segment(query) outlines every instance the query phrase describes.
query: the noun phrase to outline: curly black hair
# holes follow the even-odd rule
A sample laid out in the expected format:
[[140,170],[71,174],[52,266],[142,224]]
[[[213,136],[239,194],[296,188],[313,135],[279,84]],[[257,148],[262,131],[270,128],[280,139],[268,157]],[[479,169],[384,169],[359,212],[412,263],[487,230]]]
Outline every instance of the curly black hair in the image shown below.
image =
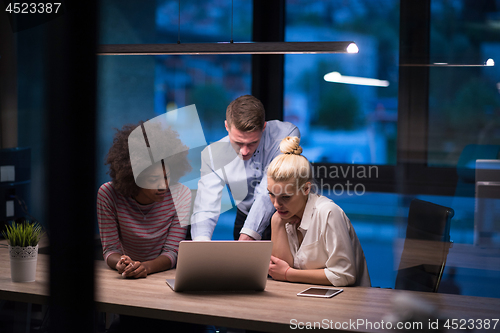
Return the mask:
[[[111,178],[113,186],[119,193],[127,197],[138,195],[141,188],[137,185],[134,176],[129,148],[129,135],[137,128],[143,126],[144,122],[140,121],[137,125],[129,124],[123,126],[121,130],[117,129],[111,146],[106,157],[105,165],[109,165],[109,169],[108,173]],[[164,160],[171,170],[171,183],[175,183],[184,175],[192,170],[191,166],[187,158],[189,148],[182,143],[177,132],[170,127],[162,128],[153,124],[148,124],[148,128],[153,125],[155,131],[161,131],[161,138],[164,139],[160,144],[155,145],[155,152],[162,156],[174,155]],[[138,161],[133,161],[134,166],[141,164],[150,164],[149,160]],[[145,138],[147,146],[149,146],[148,138]]]

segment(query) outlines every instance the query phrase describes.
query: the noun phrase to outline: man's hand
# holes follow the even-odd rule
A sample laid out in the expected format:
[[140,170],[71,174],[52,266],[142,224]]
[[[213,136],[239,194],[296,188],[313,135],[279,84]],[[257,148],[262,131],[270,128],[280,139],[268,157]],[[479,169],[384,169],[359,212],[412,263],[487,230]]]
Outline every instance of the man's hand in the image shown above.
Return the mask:
[[248,241],[248,240],[252,241],[256,240],[254,238],[246,234],[242,233],[241,232],[239,239],[237,240],[242,241]]

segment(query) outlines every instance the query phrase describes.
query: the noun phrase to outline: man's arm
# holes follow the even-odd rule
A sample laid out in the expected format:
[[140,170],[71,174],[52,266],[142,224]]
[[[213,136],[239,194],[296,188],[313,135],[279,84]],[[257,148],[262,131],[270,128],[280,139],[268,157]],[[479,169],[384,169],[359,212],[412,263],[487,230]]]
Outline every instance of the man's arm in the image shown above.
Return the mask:
[[275,209],[269,197],[267,186],[267,176],[264,174],[260,183],[256,188],[254,194],[254,202],[252,205],[244,225],[241,231],[239,240],[245,240],[245,236],[242,237],[242,233],[252,238],[247,240],[260,240],[263,233],[269,224],[270,219],[275,210]]
[[191,217],[191,235],[193,240],[211,240],[212,235],[220,214],[222,193],[224,186],[223,180],[216,174],[212,168],[210,148],[208,148],[202,152],[201,178],[198,183],[198,187],[196,197],[194,203],[193,213]]

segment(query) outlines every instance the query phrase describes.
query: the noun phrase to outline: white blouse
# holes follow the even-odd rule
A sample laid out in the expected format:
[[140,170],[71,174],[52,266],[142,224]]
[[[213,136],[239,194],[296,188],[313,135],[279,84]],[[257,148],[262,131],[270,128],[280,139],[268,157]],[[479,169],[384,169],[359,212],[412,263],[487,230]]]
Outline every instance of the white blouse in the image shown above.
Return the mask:
[[294,268],[301,269],[315,269],[324,268],[325,274],[333,286],[371,286],[370,279],[364,254],[352,224],[342,209],[331,200],[326,197],[310,193],[306,205],[302,219],[298,229],[303,235],[303,240],[300,246],[295,225],[287,224],[286,228],[289,244],[294,261]]

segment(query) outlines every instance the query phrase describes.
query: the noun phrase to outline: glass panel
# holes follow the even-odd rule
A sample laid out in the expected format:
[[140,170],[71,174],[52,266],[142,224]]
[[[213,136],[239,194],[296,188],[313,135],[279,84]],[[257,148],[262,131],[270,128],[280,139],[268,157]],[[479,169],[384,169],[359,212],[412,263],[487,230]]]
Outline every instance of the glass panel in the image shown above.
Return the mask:
[[[98,156],[98,164],[97,177],[99,185],[109,180],[106,167],[103,163],[108,150],[111,146],[115,128],[120,128],[127,123],[137,124],[139,120],[145,121],[171,110],[195,104],[201,123],[205,139],[209,143],[216,141],[227,135],[224,125],[226,108],[233,99],[251,92],[251,55],[231,56],[227,55],[217,56],[99,56],[99,63]],[[235,210],[231,210],[221,215],[213,239],[232,239],[232,227],[234,223]],[[193,190],[197,188],[196,180],[199,176],[200,167],[198,162],[200,150],[196,150],[188,155],[192,163],[193,169],[184,179],[196,179],[185,184]],[[229,201],[223,205],[232,205]]]
[[431,0],[431,12],[428,148],[428,166],[456,168],[458,178],[455,194],[445,205],[453,208],[455,212],[451,226],[451,239],[455,242],[449,253],[445,273],[453,284],[446,292],[491,297],[500,297],[497,284],[499,274],[498,265],[492,264],[499,258],[500,232],[498,184],[500,170],[492,171],[483,170],[485,162],[475,162],[479,159],[497,160],[489,165],[500,169],[500,107],[499,84],[500,70],[496,62],[500,61],[500,36],[497,31],[500,20],[500,2],[493,0],[474,1],[462,0]]
[[[305,155],[313,162],[376,164],[395,164],[396,159],[399,31],[399,1],[351,1],[333,0],[317,2],[302,0],[288,0],[286,6],[286,41],[355,41],[360,50],[358,54],[285,55],[285,101],[284,118],[300,127]],[[386,87],[327,82],[324,78],[326,73],[336,72],[343,76],[355,77],[358,82],[360,78],[381,79]]]
[[226,108],[232,100],[242,95],[251,94],[251,55],[208,55],[204,56],[155,56],[154,108],[156,115],[167,111],[192,104],[196,105],[200,117],[207,142],[214,142],[227,135],[224,125]]
[[[252,19],[253,8],[251,0],[238,1],[237,6],[232,7],[232,1],[212,1],[202,2],[194,0],[163,0],[139,2],[134,0],[110,0],[101,2],[100,44],[137,44],[160,43],[177,43],[178,39],[183,43],[192,43],[230,41],[232,36],[234,41],[251,41]],[[179,24],[179,2],[180,4],[180,27]],[[231,28],[231,17],[233,24]]]
[[[359,54],[289,55],[285,55],[285,100],[284,119],[297,125],[301,129],[303,154],[312,162],[371,164],[374,169],[379,165],[396,164],[399,40],[399,1],[341,1],[333,0],[312,2],[303,0],[289,0],[286,4],[286,41],[355,41],[359,48]],[[393,288],[400,255],[394,245],[395,237],[404,237],[402,222],[408,213],[408,202],[399,194],[365,192],[363,182],[367,176],[352,185],[341,181],[344,173],[351,175],[352,168],[337,168],[330,166],[327,171],[329,178],[340,178],[336,184],[324,187],[322,192],[340,206],[351,220],[364,251],[373,286]],[[388,87],[367,86],[324,81],[324,75],[335,71],[344,76],[377,79],[388,81]]]
[[[226,135],[224,124],[226,108],[230,101],[242,95],[251,93],[251,57],[247,55],[243,56],[157,56],[99,57],[99,117],[98,160],[103,161],[112,142],[113,128],[120,128],[125,124],[150,119],[167,111],[193,104],[196,105],[207,143],[214,142]],[[232,1],[216,1],[202,2],[191,0],[180,1],[180,27],[179,23],[179,0],[160,0],[142,3],[132,0],[109,0],[101,3],[100,44],[109,44],[177,43],[178,39],[183,43],[195,43],[228,41],[232,38],[235,42],[250,41],[252,34],[253,4],[251,0],[240,1],[232,8]],[[232,233],[235,211],[231,210],[222,214],[213,236],[214,239],[233,239]],[[108,180],[105,166],[99,163],[98,168],[98,185]],[[192,173],[199,174],[199,168],[194,167]],[[196,190],[196,182],[188,186]]]
[[[433,0],[431,10],[431,64],[441,64],[440,67],[430,67],[428,164],[432,166],[463,167],[473,159],[482,158],[497,158],[497,153],[484,145],[500,145],[500,103],[499,88],[500,66],[483,66],[500,62],[500,38],[497,25],[500,21],[500,9],[498,1],[488,0],[478,2],[462,0],[449,1],[441,0]],[[474,147],[465,148],[469,145],[478,145]]]

